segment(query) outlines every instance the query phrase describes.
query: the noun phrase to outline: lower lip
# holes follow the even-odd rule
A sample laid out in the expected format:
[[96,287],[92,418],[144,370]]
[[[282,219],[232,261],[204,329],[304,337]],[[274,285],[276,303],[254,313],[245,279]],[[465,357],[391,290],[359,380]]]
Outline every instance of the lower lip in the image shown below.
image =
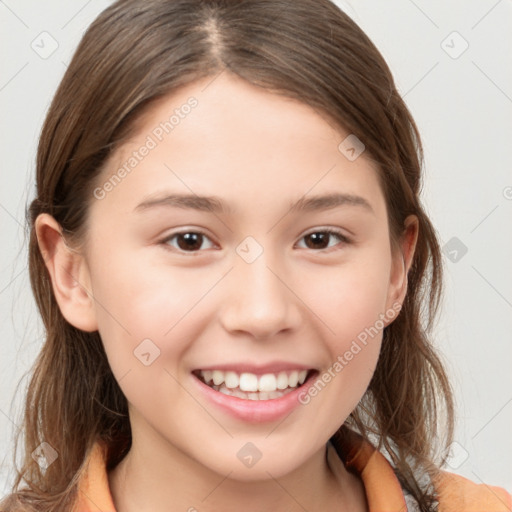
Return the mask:
[[312,383],[317,373],[313,372],[303,384],[285,395],[279,398],[264,400],[254,400],[244,399],[224,394],[211,388],[194,375],[192,376],[201,391],[208,400],[227,413],[236,418],[245,422],[258,423],[276,421],[289,414],[300,405],[299,396],[304,394]]

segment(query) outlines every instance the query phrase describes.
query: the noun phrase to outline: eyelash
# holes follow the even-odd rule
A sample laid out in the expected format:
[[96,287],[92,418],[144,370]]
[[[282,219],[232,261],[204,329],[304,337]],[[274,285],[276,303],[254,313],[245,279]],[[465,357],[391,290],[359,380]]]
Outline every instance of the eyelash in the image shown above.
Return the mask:
[[[199,230],[187,230],[185,231],[177,232],[170,235],[161,240],[160,242],[166,250],[169,250],[183,254],[188,254],[192,255],[203,252],[203,250],[186,251],[169,246],[169,241],[180,235],[191,234],[197,234],[209,239],[209,236],[205,233]],[[352,243],[351,239],[338,230],[330,228],[325,228],[307,233],[301,237],[301,240],[308,236],[319,233],[333,235],[340,239],[343,244],[347,245]],[[332,252],[333,248],[336,251],[335,246],[330,248],[317,250],[311,249],[314,252]]]

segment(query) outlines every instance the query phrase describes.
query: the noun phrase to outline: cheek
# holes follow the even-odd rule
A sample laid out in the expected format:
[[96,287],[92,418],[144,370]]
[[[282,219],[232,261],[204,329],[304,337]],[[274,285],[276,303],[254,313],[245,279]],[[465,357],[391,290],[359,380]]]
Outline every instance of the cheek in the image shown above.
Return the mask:
[[113,371],[118,377],[130,370],[145,368],[139,357],[141,353],[150,353],[149,360],[156,356],[150,368],[165,367],[172,371],[194,337],[201,324],[197,316],[200,309],[200,299],[208,292],[217,277],[214,275],[191,278],[191,273],[182,268],[168,268],[112,258],[117,264],[102,267],[94,275],[93,286],[99,330]]
[[[386,302],[389,279],[389,260],[385,256],[378,258],[371,253],[360,253],[358,258],[336,268],[322,269],[323,275],[316,273],[316,279],[311,280],[308,295],[313,311],[322,321],[320,324],[329,354],[329,364],[321,371],[319,389],[328,388],[328,394],[340,416],[334,422],[342,420],[354,409],[366,390],[374,372],[379,357],[384,325],[383,320],[386,316]],[[302,293],[306,293],[305,287]]]
[[94,273],[93,287],[95,298],[98,298],[97,311],[105,327],[113,323],[122,324],[123,328],[138,337],[161,336],[172,328],[194,305],[208,289],[208,285],[211,280],[206,276],[192,275],[189,269],[162,264],[162,261],[156,263],[144,255],[144,250],[138,256],[135,252],[131,257],[112,254],[111,263],[98,267]]
[[337,352],[344,350],[347,340],[355,337],[366,328],[372,327],[385,311],[389,280],[389,263],[385,257],[372,259],[371,254],[367,255],[362,254],[356,258],[338,267],[325,268],[312,274],[307,286],[304,284],[301,292],[314,313],[322,319],[330,338],[336,340],[335,344]]
[[[205,283],[195,287],[186,281],[185,277],[153,279],[150,272],[140,273],[128,273],[129,280],[120,272],[119,276],[110,274],[109,283],[117,283],[115,287],[101,287],[101,295],[108,310],[100,308],[99,330],[111,369],[123,393],[131,404],[151,417],[152,411],[161,410],[168,403],[179,403],[180,388],[175,379],[179,378],[179,365],[194,339],[199,336],[201,325],[199,317],[200,308],[194,306],[205,292]],[[164,403],[161,396],[165,396]]]

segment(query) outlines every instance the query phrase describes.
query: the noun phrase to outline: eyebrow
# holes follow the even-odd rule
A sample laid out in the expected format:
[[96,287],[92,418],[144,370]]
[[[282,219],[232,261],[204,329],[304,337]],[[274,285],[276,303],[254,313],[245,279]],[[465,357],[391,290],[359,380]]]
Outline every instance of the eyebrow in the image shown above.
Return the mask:
[[371,213],[375,213],[370,203],[363,197],[351,194],[341,193],[331,193],[331,194],[312,196],[307,198],[303,197],[298,200],[295,204],[291,205],[291,211],[297,212],[306,211],[306,212],[313,211],[331,209],[340,206],[359,206]]
[[[168,195],[151,198],[145,200],[135,207],[135,211],[139,211],[162,206],[169,207],[175,207],[185,209],[191,209],[215,213],[232,213],[232,209],[227,205],[218,196],[200,196],[193,194],[168,194]],[[375,213],[370,203],[363,197],[351,194],[341,193],[331,193],[331,194],[303,197],[294,203],[290,205],[290,211],[295,213],[304,212],[309,212],[330,209],[341,206],[352,206],[361,207],[368,212]]]

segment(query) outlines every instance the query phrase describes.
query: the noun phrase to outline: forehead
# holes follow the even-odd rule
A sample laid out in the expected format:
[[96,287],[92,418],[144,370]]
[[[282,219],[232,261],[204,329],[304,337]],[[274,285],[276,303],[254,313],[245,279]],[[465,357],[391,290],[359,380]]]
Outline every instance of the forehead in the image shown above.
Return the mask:
[[268,91],[227,73],[223,73],[216,78],[203,79],[181,88],[154,104],[137,123],[137,130],[130,140],[115,153],[102,176],[103,182],[124,165],[126,176],[110,195],[132,203],[164,190],[179,193],[222,196],[227,198],[226,205],[240,211],[250,198],[252,207],[257,205],[264,209],[269,201],[275,202],[282,198],[288,204],[304,196],[335,192],[364,196],[375,205],[377,212],[383,205],[375,168],[365,154],[351,162],[339,146],[350,134],[327,121],[325,117],[306,104]]

